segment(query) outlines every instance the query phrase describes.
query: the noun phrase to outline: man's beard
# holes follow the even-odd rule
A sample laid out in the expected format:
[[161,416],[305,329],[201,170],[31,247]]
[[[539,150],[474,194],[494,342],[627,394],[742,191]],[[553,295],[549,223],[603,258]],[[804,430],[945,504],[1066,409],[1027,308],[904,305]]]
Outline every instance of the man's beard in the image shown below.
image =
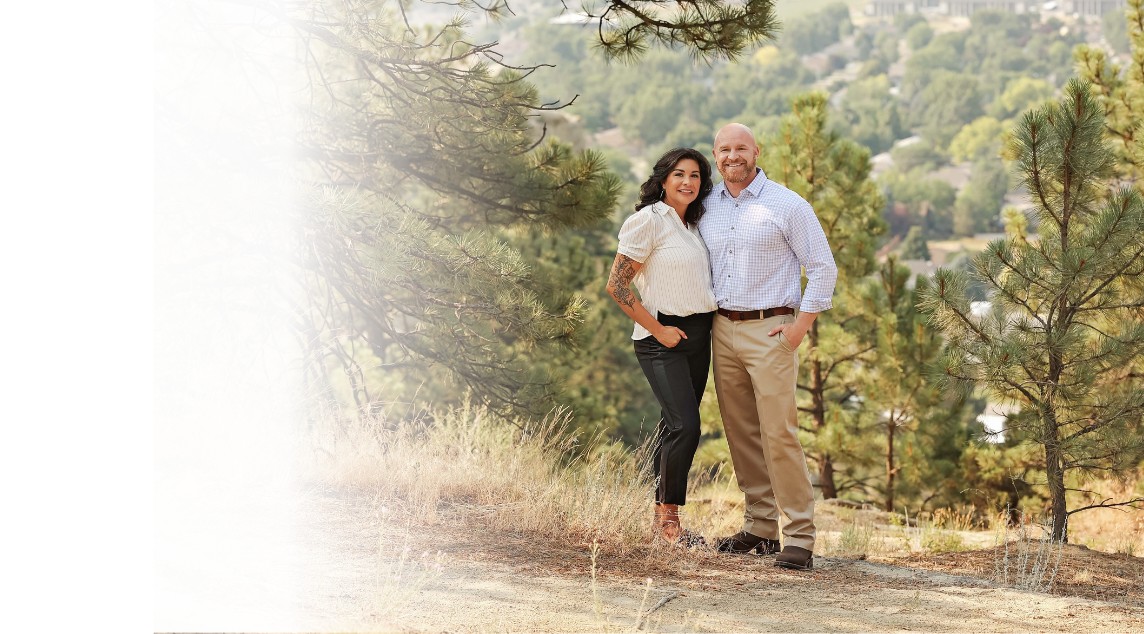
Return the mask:
[[726,182],[737,183],[747,180],[753,171],[749,165],[743,165],[745,166],[720,170],[720,173]]

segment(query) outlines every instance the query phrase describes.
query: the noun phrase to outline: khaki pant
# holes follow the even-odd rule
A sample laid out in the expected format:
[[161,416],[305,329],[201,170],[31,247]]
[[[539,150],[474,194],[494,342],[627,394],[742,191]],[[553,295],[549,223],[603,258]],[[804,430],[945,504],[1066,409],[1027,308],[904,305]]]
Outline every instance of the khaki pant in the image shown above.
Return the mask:
[[813,490],[802,447],[799,441],[795,395],[798,366],[798,356],[781,333],[772,337],[766,334],[774,327],[795,321],[792,315],[776,316],[762,320],[733,321],[721,315],[716,315],[713,328],[714,377],[720,410],[739,487],[745,494],[744,530],[761,538],[779,539],[779,510],[788,519],[783,529],[784,545],[813,550],[815,538]]

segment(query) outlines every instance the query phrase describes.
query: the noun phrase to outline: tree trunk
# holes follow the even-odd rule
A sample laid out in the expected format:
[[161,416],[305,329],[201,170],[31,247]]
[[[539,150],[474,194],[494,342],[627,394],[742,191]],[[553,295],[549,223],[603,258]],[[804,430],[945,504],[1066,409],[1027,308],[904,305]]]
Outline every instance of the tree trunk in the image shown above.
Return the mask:
[[824,453],[819,465],[819,482],[822,493],[824,499],[832,499],[837,497],[837,491],[834,480],[834,469],[831,457],[828,453]]
[[[1052,504],[1052,540],[1062,544],[1067,543],[1067,515],[1063,448],[1061,444],[1059,424],[1056,418],[1057,389],[1064,373],[1064,364],[1060,349],[1052,344],[1054,338],[1046,336],[1048,363],[1046,385],[1042,392],[1044,396],[1039,408],[1040,417],[1043,425],[1042,436],[1046,460],[1046,476]],[[1045,333],[1062,335],[1068,332],[1072,311],[1066,293],[1062,293],[1057,303],[1058,320],[1055,325],[1055,333]],[[1068,253],[1067,213],[1061,227],[1062,253]]]
[[1049,488],[1052,507],[1052,522],[1051,539],[1056,542],[1067,543],[1067,509],[1066,505],[1063,460],[1058,428],[1055,418],[1055,414],[1048,403],[1041,405],[1041,418],[1043,426],[1043,443],[1045,450],[1047,483]]
[[[825,404],[825,379],[821,362],[816,359],[810,362],[811,378],[810,384],[811,410],[816,433],[822,433],[826,427]],[[834,479],[834,469],[831,457],[827,450],[823,450],[819,462],[819,484],[824,499],[837,498],[837,490]],[[817,347],[818,335],[818,325],[816,321],[811,327],[809,334],[811,349]]]
[[884,510],[891,513],[894,509],[894,491],[896,471],[895,467],[894,440],[896,429],[896,425],[892,412],[887,427],[886,466],[887,479]]

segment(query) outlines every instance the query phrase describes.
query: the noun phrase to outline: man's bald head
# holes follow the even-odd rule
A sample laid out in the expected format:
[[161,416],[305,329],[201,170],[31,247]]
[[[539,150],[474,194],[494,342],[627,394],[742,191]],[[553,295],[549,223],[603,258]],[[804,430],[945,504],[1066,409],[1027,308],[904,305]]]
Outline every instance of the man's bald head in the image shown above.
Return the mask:
[[[713,150],[716,167],[730,190],[738,190],[750,183],[754,176],[758,157],[760,152],[752,131],[746,126],[739,123],[730,123],[721,128],[716,135]],[[731,192],[737,195],[737,191]]]
[[748,142],[757,149],[757,144],[751,130],[743,124],[739,123],[729,123],[721,128],[716,134],[714,143],[716,150],[721,142],[738,141],[740,140]]

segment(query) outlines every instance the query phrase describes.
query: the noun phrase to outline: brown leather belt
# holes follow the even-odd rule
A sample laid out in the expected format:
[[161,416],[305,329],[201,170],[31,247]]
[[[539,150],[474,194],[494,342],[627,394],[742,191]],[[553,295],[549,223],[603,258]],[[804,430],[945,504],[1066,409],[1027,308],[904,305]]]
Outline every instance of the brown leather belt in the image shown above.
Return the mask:
[[736,311],[719,308],[717,310],[718,314],[735,321],[763,319],[779,315],[791,315],[795,312],[792,308],[786,307],[776,307],[770,309],[746,311]]

